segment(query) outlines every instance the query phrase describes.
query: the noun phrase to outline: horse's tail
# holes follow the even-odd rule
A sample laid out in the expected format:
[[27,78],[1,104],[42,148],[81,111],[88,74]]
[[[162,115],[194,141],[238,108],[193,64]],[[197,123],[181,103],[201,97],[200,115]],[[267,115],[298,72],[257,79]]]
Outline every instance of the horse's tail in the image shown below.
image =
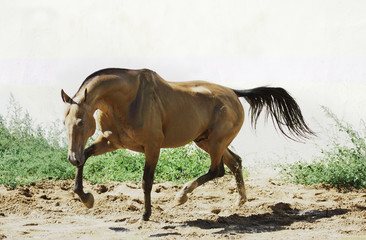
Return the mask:
[[[275,126],[277,125],[280,131],[287,137],[294,140],[301,138],[307,138],[311,135],[316,135],[307,125],[302,115],[300,108],[296,102],[285,89],[281,88],[263,87],[258,88],[243,90],[233,90],[238,97],[244,97],[251,107],[250,111],[252,126],[255,128],[259,117],[263,107],[266,107],[266,119],[270,113],[270,115]],[[285,132],[284,127],[287,127],[289,134]],[[291,137],[290,135],[294,136],[295,138]]]

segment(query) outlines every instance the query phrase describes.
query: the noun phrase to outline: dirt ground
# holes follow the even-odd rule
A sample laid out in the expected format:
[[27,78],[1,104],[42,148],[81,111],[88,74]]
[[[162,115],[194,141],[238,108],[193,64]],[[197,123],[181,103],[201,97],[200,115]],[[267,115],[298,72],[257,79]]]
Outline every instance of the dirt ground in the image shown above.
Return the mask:
[[139,183],[115,183],[92,185],[85,183],[85,190],[93,193],[95,198],[95,207],[87,210],[72,191],[73,181],[46,181],[13,189],[0,185],[0,239],[163,239],[327,239],[366,239],[366,190],[353,191],[344,193],[325,186],[317,186],[313,187],[289,184],[263,176],[250,177],[246,184],[249,201],[243,207],[235,208],[235,184],[233,176],[225,175],[224,177],[208,183],[194,191],[185,205],[175,206],[174,196],[182,186],[177,186],[171,183],[155,184],[152,191],[153,213],[149,222],[139,222],[143,204],[143,195]]

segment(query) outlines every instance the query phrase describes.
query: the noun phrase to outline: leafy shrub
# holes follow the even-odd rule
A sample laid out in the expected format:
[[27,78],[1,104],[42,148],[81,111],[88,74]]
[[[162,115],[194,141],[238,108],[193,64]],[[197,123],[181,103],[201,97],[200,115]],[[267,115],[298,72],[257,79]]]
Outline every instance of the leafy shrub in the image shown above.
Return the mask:
[[158,181],[167,180],[182,183],[205,174],[209,170],[210,164],[210,158],[208,154],[202,150],[192,143],[191,143],[183,147],[167,149],[162,149],[156,171],[155,179]]
[[6,120],[0,115],[0,183],[12,186],[20,184],[25,184],[49,178],[56,179],[65,179],[73,177],[75,171],[67,160],[67,149],[59,145],[55,138],[60,138],[52,135],[52,139],[45,137],[45,129],[40,126],[34,126],[34,122],[28,113],[22,109],[11,95],[9,102],[8,112]]
[[133,181],[137,181],[141,180],[144,164],[144,154],[136,154],[127,150],[123,149],[119,149],[119,150],[94,157],[89,158],[84,168],[84,177],[93,183],[105,182],[109,180],[122,182],[128,180]]
[[[168,149],[162,149],[157,167],[155,173],[155,181],[159,182],[164,181],[173,181],[177,183],[181,183],[204,174],[208,171],[210,164],[210,160],[208,154],[197,148],[191,143],[184,147]],[[142,178],[145,161],[145,156],[141,153],[135,153],[124,149],[120,149],[113,152],[90,158],[85,166],[85,178],[95,183],[98,182],[104,182],[108,180],[119,181],[124,181],[128,180],[135,181],[140,181]]]
[[[366,150],[365,137],[366,129],[365,124],[363,132],[354,130],[352,126],[342,121],[328,109],[323,107],[327,117],[331,118],[334,122],[336,127],[339,131],[338,137],[331,140],[331,143],[327,145],[327,149],[321,149],[322,157],[310,163],[300,162],[280,166],[281,172],[286,180],[296,183],[311,185],[321,183],[334,185],[336,187],[345,187],[366,188]],[[340,139],[344,139],[346,142],[340,142]]]

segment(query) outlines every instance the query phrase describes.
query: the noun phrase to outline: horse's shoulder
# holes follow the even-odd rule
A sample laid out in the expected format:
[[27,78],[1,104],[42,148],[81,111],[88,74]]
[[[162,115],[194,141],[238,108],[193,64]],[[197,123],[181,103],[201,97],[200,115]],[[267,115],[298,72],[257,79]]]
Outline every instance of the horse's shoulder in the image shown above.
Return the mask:
[[139,70],[138,76],[141,81],[149,82],[150,83],[154,83],[161,80],[160,79],[159,75],[156,72],[146,68],[143,69]]
[[149,69],[143,69],[139,71],[137,79],[138,79],[139,83],[139,91],[143,91],[145,94],[152,93],[161,92],[162,89],[166,89],[167,86],[169,86],[165,80],[159,76],[156,72]]

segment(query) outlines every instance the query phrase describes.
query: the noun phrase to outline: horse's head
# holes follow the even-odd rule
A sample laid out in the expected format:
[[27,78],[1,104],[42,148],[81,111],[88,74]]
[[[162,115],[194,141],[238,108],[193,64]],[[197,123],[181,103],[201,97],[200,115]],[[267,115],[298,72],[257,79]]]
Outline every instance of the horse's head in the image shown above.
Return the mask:
[[72,165],[77,166],[81,166],[85,163],[85,159],[84,150],[88,139],[94,134],[96,127],[95,120],[93,116],[93,109],[86,103],[87,91],[85,88],[84,95],[78,102],[71,98],[62,90],[61,93],[62,98],[67,107],[65,112],[64,123],[67,129],[68,138],[69,142],[68,147],[68,159]]

